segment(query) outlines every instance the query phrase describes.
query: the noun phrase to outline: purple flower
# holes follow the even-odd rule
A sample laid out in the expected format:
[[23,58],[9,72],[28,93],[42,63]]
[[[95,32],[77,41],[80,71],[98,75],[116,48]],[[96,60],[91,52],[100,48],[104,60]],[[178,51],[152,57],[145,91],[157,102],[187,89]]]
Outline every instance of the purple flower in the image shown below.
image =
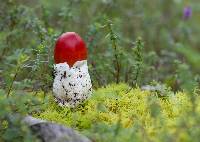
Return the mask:
[[192,11],[191,7],[187,6],[186,6],[183,11],[183,19],[185,20],[189,19],[192,15]]

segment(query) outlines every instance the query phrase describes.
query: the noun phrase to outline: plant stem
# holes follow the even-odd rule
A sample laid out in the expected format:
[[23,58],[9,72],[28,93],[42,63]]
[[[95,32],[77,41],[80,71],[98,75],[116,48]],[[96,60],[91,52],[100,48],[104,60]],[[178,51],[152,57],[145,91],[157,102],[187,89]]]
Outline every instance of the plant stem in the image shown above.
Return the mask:
[[108,23],[108,27],[110,34],[110,38],[112,42],[112,46],[114,49],[114,55],[115,61],[114,59],[115,69],[115,73],[116,83],[118,84],[120,80],[120,65],[119,61],[117,48],[116,39],[117,38],[112,29],[112,25],[110,21]]
[[141,38],[138,38],[136,42],[135,53],[135,58],[136,62],[135,67],[136,72],[135,73],[135,78],[134,78],[132,83],[131,86],[131,87],[126,93],[130,92],[137,83],[138,81],[139,75],[142,73],[140,73],[142,69],[140,68],[142,68],[143,60],[142,52],[143,44]]
[[14,81],[15,81],[19,71],[20,67],[19,65],[16,70],[15,74],[10,85],[8,90],[7,97],[9,97],[13,87]]

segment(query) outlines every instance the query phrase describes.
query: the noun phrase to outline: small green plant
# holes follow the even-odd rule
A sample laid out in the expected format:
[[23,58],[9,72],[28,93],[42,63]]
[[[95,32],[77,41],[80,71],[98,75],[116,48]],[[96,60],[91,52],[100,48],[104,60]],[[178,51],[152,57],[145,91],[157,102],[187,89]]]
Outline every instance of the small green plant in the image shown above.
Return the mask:
[[142,52],[142,51],[144,47],[143,43],[141,38],[139,37],[136,41],[135,50],[134,48],[135,58],[135,63],[136,61],[135,65],[135,69],[134,67],[135,72],[134,73],[135,77],[133,81],[132,85],[136,85],[138,82],[138,80],[140,76],[140,74],[142,74],[143,57]]
[[14,82],[16,79],[18,74],[22,68],[24,64],[24,61],[25,63],[28,59],[28,56],[24,54],[21,54],[19,57],[19,61],[18,59],[17,64],[14,70],[14,73],[13,78],[12,78],[10,83],[8,83],[9,85],[8,86],[7,97],[9,97],[13,87]]
[[118,56],[119,53],[117,45],[117,38],[118,38],[116,34],[114,32],[112,28],[112,22],[110,21],[108,21],[107,24],[108,29],[110,38],[112,45],[113,50],[114,48],[114,58],[113,62],[115,70],[114,77],[116,79],[116,83],[119,83],[120,81],[120,68],[121,70],[120,60]]
[[177,63],[177,71],[176,73],[178,82],[180,85],[180,89],[187,91],[190,93],[194,91],[195,87],[198,86],[198,82],[197,82],[192,74],[189,69],[189,66],[187,64],[179,62],[175,62]]
[[[124,37],[121,36],[116,30],[116,28],[114,22],[110,20],[101,20],[103,19],[107,19],[107,16],[102,16],[102,18],[98,19],[97,20],[90,28],[91,28],[87,38],[88,38],[89,46],[90,57],[89,58],[89,63],[92,65],[88,67],[90,68],[93,79],[94,85],[99,84],[103,86],[114,81],[116,83],[124,82],[128,83],[132,86],[135,86],[136,82],[137,82],[139,86],[139,77],[140,79],[142,75],[143,57],[142,53],[143,47],[143,41],[139,37],[134,44],[131,40],[129,43],[131,43],[131,47],[124,47],[123,48],[122,43],[124,43]],[[109,44],[102,43],[102,45],[98,45],[97,46],[96,41],[101,39],[102,38],[104,29],[106,33],[106,42]],[[106,50],[102,50],[102,46],[106,46]],[[104,54],[100,53],[104,52]],[[106,68],[107,70],[104,69]]]

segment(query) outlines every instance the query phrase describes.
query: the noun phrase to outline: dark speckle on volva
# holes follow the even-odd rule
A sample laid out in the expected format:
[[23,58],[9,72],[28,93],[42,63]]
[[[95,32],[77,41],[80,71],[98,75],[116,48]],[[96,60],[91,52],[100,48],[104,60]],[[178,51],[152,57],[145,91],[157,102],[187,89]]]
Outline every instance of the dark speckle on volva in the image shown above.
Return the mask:
[[88,69],[87,66],[78,66],[78,65],[68,69],[68,66],[60,65],[59,63],[58,67],[56,63],[56,67],[53,69],[56,69],[57,73],[53,72],[57,75],[56,76],[54,80],[53,88],[54,96],[60,99],[57,99],[57,103],[62,106],[73,107],[75,107],[82,102],[84,102],[91,94],[92,89],[91,88],[90,77],[88,73]]

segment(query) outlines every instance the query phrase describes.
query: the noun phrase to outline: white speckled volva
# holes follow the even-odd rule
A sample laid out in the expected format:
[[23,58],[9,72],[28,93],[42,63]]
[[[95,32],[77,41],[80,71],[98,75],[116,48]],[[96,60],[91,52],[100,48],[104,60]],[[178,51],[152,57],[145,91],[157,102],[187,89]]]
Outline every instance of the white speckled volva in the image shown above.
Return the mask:
[[88,72],[87,60],[82,60],[84,61],[78,61],[70,68],[68,64],[66,62],[64,63],[55,64],[54,67],[54,74],[55,76],[53,86],[53,93],[55,97],[55,99],[59,104],[61,106],[75,107],[79,104],[81,103],[89,97],[91,96],[92,92],[92,86],[90,76]]

